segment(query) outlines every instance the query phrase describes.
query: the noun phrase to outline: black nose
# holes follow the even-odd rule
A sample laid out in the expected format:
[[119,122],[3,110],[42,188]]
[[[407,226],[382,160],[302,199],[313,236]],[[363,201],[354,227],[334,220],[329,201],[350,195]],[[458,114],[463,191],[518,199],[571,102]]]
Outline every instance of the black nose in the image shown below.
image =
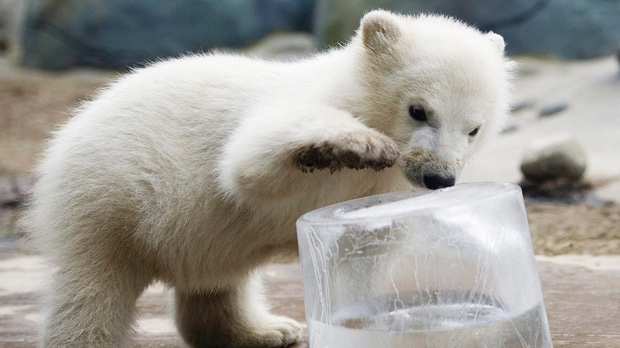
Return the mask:
[[424,175],[423,180],[424,185],[429,189],[435,190],[436,189],[448,187],[455,185],[455,177],[444,177],[437,175]]

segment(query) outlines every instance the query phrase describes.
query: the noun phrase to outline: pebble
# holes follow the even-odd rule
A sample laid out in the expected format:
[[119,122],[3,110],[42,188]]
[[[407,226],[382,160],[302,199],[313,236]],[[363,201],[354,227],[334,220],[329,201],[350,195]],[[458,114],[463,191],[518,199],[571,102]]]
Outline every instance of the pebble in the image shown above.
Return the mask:
[[268,36],[246,51],[249,55],[259,57],[264,59],[282,61],[292,61],[308,57],[316,52],[313,35],[303,33],[276,33]]
[[539,114],[540,117],[545,117],[553,115],[561,112],[568,108],[568,103],[559,102],[557,103],[553,103],[545,105],[540,111]]
[[503,134],[512,133],[518,130],[518,126],[514,123],[510,122],[505,125],[504,126],[500,132],[500,134]]
[[13,208],[19,206],[23,201],[32,184],[28,178],[20,176],[8,175],[0,175],[0,208]]
[[511,105],[510,109],[512,113],[514,113],[534,107],[538,100],[535,98],[531,98],[527,99],[524,99],[512,105]]

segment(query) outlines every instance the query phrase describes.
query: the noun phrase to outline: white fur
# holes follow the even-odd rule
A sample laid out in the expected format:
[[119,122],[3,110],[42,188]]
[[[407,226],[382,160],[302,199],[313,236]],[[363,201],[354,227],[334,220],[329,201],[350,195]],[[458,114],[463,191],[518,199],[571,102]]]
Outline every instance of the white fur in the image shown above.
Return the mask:
[[[496,34],[484,34],[451,19],[432,16],[406,17],[377,10],[364,17],[360,31],[348,45],[304,61],[286,64],[221,54],[192,56],[160,62],[125,76],[81,107],[69,122],[56,133],[38,169],[38,178],[27,222],[36,243],[59,266],[48,301],[48,312],[40,343],[42,347],[118,347],[124,345],[134,319],[136,297],[156,278],[164,281],[177,290],[177,323],[184,339],[194,347],[267,347],[288,345],[300,337],[299,325],[290,319],[270,315],[261,295],[257,270],[277,254],[296,252],[295,220],[304,212],[340,201],[407,188],[410,182],[422,186],[425,173],[457,175],[466,159],[497,131],[506,114],[509,66],[503,55],[503,40]],[[300,153],[317,154],[333,154],[330,170],[314,170],[312,161],[299,163]],[[398,163],[381,171],[344,169],[340,160],[351,155],[378,169]],[[427,123],[412,120],[407,109],[413,103],[422,104],[432,112]],[[480,133],[474,138],[467,134],[481,125]]]

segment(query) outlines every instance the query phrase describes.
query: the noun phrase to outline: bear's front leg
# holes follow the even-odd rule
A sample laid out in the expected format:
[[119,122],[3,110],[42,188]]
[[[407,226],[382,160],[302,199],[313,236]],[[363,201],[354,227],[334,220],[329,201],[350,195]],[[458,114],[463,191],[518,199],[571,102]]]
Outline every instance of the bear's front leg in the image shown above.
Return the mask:
[[244,119],[225,144],[220,163],[219,183],[224,191],[230,196],[241,200],[248,199],[283,198],[300,192],[297,183],[312,180],[306,173],[324,169],[334,172],[345,168],[360,169],[369,168],[380,170],[394,165],[399,155],[398,147],[393,140],[380,132],[367,126],[348,112],[326,105],[312,105],[291,101],[286,103],[273,105],[256,111]]
[[254,347],[258,348],[285,347],[295,343],[301,335],[301,327],[297,322],[289,318],[274,315],[269,312],[263,297],[259,278],[251,277],[244,283],[224,289],[196,291],[176,291],[176,323],[181,335],[188,345],[195,348],[224,347]]

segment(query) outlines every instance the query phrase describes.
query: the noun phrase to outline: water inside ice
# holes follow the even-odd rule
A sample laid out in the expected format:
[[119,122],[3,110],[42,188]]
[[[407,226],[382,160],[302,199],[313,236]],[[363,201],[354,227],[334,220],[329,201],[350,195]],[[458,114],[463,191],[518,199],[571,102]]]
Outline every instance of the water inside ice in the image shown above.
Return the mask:
[[[552,346],[547,326],[546,316],[542,302],[527,311],[519,313],[512,313],[493,298],[474,294],[473,302],[461,303],[429,303],[385,311],[371,312],[367,304],[360,304],[338,310],[332,317],[322,321],[313,318],[309,324],[310,348],[471,348],[551,348]],[[445,294],[435,293],[434,298],[442,298]]]

